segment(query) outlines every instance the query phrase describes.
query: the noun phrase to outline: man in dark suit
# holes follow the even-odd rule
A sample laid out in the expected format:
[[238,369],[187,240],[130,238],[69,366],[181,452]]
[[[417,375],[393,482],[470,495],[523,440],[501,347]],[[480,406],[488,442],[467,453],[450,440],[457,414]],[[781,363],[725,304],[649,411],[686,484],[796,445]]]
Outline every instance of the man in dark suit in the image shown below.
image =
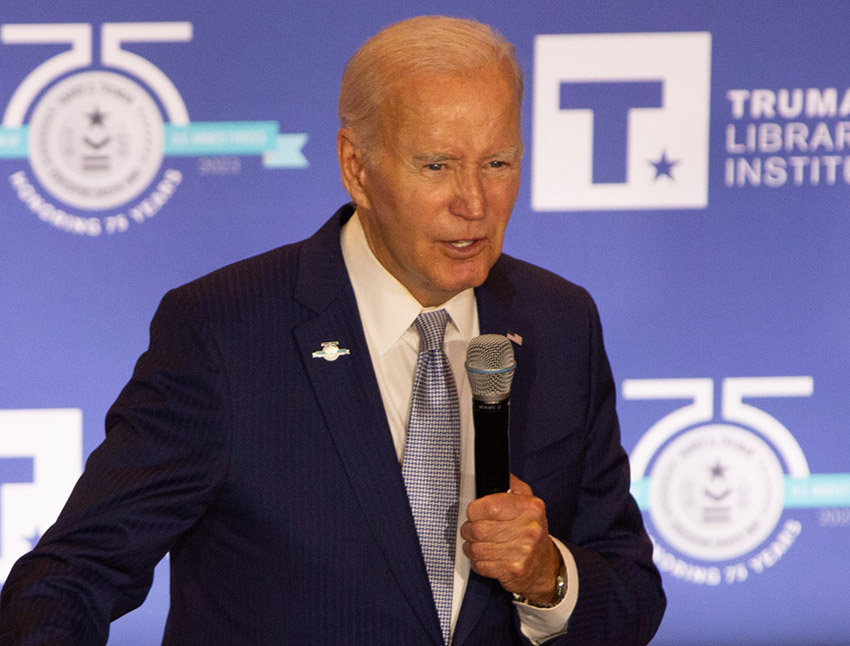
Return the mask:
[[[656,631],[666,603],[638,510],[628,492],[629,476],[614,409],[615,392],[594,304],[584,290],[550,273],[501,254],[502,238],[518,191],[521,159],[520,110],[522,79],[509,44],[478,22],[432,17],[404,21],[381,32],[350,59],[341,86],[338,149],[343,182],[353,199],[309,239],[222,269],[166,295],[151,325],[151,344],[107,417],[107,439],[94,453],[59,520],[15,567],[4,586],[0,614],[2,644],[103,644],[111,620],[140,605],[148,590],[154,565],[171,552],[171,603],[164,644],[523,644],[645,644]],[[454,554],[447,606],[438,612],[429,558],[423,554],[402,468],[418,339],[413,323],[421,311],[447,311],[444,349],[459,398],[455,514],[445,531]],[[511,491],[473,500],[471,402],[462,366],[465,347],[477,333],[510,333],[518,363],[512,392]]]

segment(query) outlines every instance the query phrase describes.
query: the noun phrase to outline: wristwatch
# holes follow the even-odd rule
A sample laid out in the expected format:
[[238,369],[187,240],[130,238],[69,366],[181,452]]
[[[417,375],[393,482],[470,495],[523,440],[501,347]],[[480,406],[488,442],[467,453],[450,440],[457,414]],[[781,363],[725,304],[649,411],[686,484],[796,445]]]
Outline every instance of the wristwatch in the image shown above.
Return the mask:
[[566,578],[564,573],[559,573],[556,578],[555,587],[553,594],[553,600],[548,603],[541,603],[535,602],[515,593],[512,593],[514,600],[533,607],[546,609],[555,607],[557,605],[564,599],[566,592]]

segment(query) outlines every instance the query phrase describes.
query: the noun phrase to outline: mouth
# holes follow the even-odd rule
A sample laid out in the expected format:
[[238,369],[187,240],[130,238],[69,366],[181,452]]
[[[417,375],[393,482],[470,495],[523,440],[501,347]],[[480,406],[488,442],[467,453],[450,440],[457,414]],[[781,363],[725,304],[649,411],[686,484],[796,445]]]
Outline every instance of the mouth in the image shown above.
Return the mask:
[[450,257],[460,260],[464,260],[472,258],[476,256],[484,250],[487,243],[487,237],[474,237],[470,238],[464,238],[443,240],[441,244]]

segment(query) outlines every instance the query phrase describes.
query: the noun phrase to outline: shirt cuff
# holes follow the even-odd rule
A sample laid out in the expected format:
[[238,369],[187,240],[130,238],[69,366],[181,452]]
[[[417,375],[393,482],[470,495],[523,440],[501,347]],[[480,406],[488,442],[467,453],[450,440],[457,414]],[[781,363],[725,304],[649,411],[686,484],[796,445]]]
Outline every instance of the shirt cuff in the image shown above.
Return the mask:
[[574,558],[570,551],[556,537],[551,537],[562,557],[565,566],[566,592],[562,601],[552,608],[539,608],[514,600],[520,622],[521,631],[535,646],[557,636],[566,634],[568,621],[577,604],[579,583],[577,566]]

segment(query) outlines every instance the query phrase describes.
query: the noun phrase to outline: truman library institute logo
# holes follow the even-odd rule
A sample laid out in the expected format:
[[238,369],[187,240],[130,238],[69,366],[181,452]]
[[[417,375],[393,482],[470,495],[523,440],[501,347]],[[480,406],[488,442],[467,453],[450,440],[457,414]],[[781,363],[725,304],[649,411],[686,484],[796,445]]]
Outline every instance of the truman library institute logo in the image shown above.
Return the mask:
[[185,179],[179,169],[164,167],[164,158],[215,155],[262,155],[265,168],[305,167],[307,163],[300,150],[307,141],[307,134],[281,134],[275,121],[191,122],[185,102],[175,85],[153,62],[123,47],[134,43],[191,42],[193,31],[190,22],[152,22],[144,23],[105,23],[100,26],[100,65],[94,69],[92,24],[85,23],[49,24],[5,24],[0,27],[0,60],[8,60],[17,45],[65,45],[69,48],[45,60],[23,78],[8,100],[0,125],[0,160],[29,160],[29,168],[17,166],[8,175],[8,185],[23,207],[46,223],[66,232],[91,236],[120,233],[156,214],[164,207]]
[[771,188],[846,185],[850,183],[850,119],[850,88],[823,87],[825,88],[734,88],[726,92],[729,110],[725,136],[724,182],[727,188],[757,187],[762,186]]
[[850,474],[812,474],[800,444],[779,419],[744,400],[812,396],[813,378],[806,376],[789,377],[727,378],[722,381],[719,416],[715,416],[714,395],[715,385],[713,379],[634,379],[624,381],[622,391],[625,400],[685,400],[689,402],[664,416],[648,429],[631,454],[632,492],[641,509],[648,514],[648,526],[655,546],[654,559],[661,571],[688,583],[707,585],[735,584],[767,571],[789,551],[805,527],[789,510],[809,508],[836,509],[850,506]]
[[539,35],[535,41],[532,207],[539,211],[706,208],[708,198],[709,125],[711,50],[711,35],[707,32],[675,33]]

